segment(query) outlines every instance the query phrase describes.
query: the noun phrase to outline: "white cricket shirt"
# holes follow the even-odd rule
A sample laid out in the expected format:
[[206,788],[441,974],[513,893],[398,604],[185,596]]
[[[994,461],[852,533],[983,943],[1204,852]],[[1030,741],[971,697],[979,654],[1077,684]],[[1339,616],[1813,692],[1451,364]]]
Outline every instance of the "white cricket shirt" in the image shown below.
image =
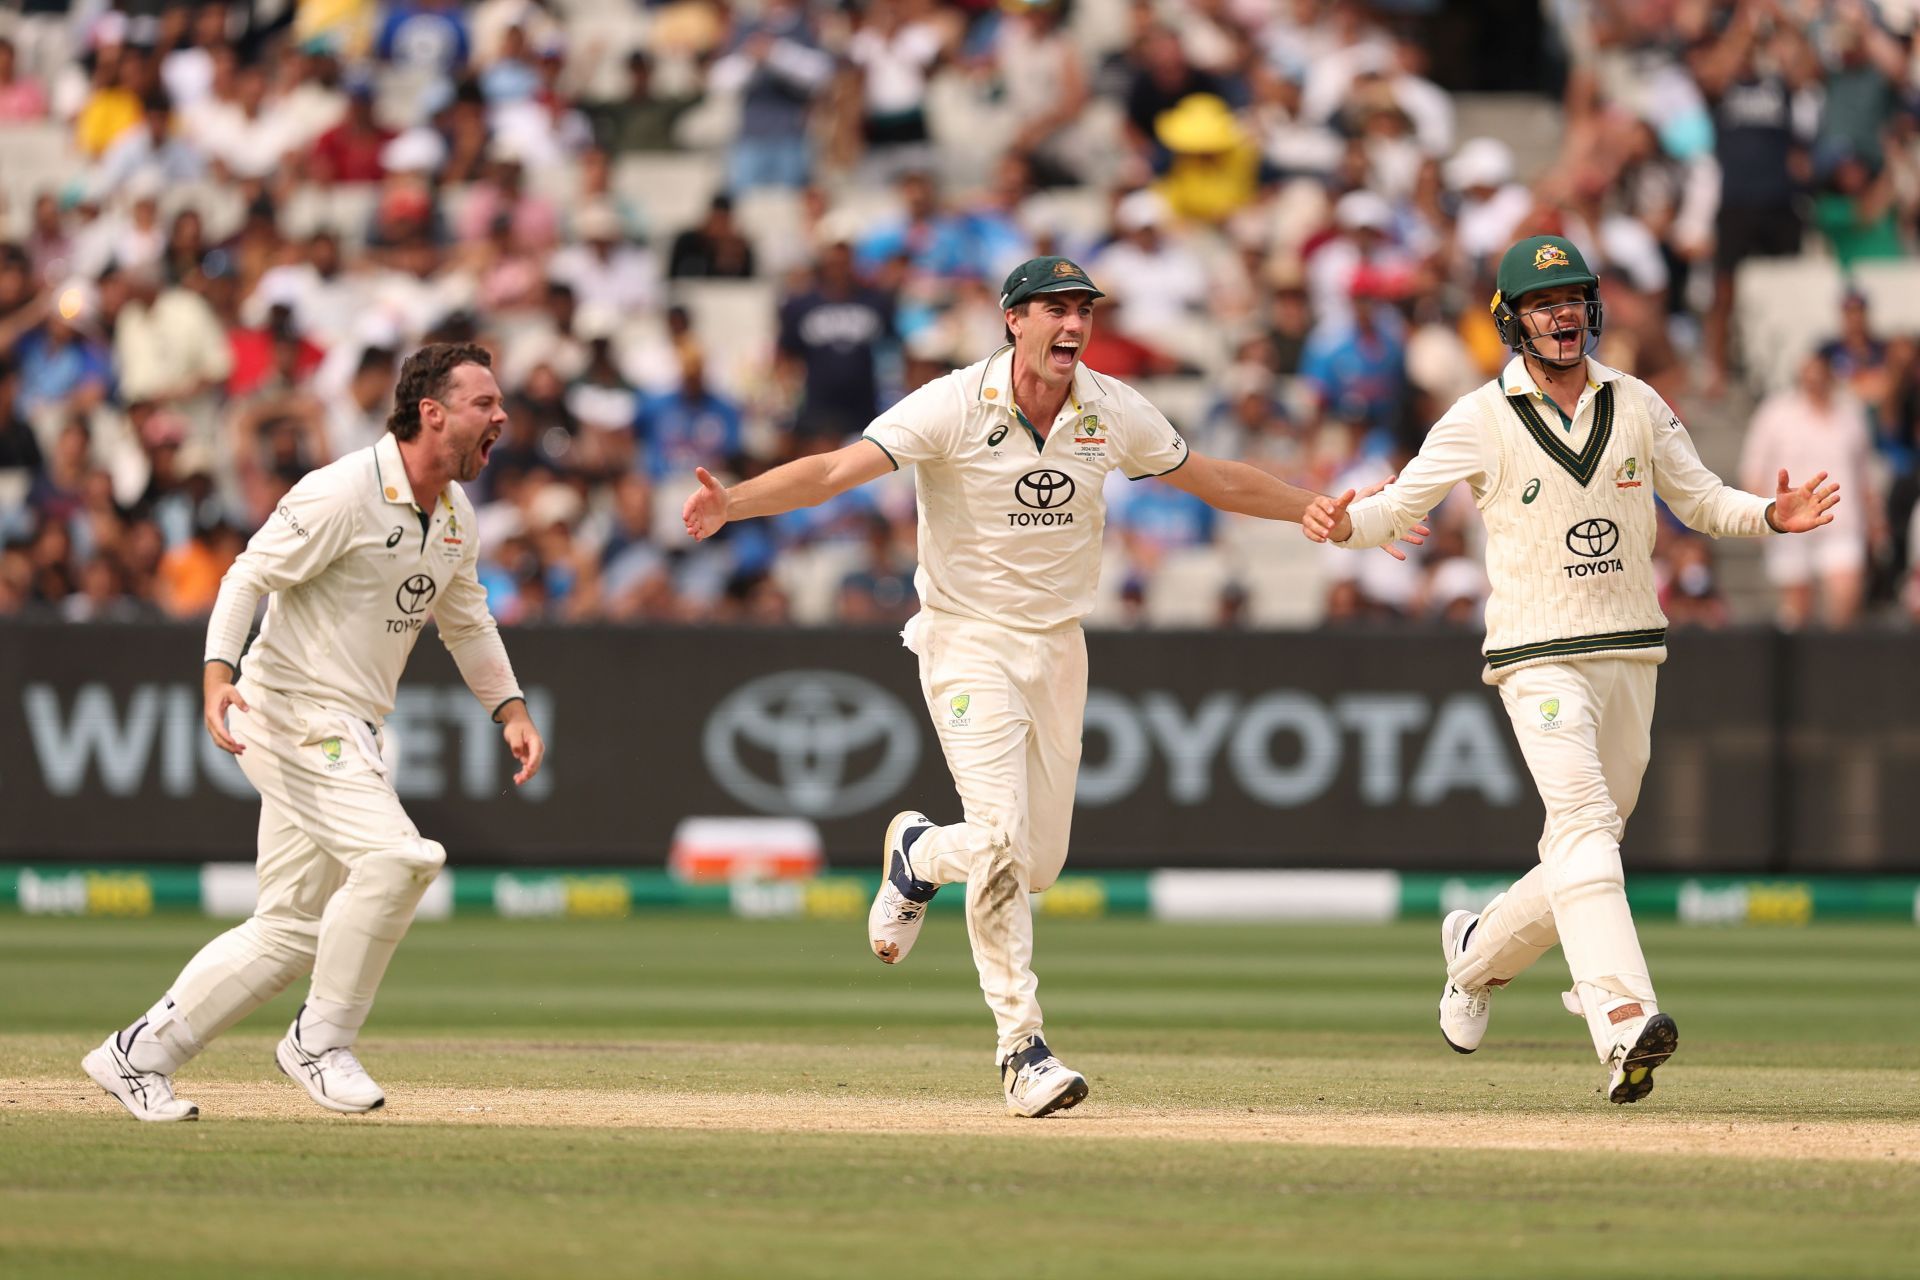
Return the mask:
[[1400,538],[1460,481],[1469,483],[1487,526],[1486,680],[1525,666],[1603,656],[1663,661],[1667,620],[1659,605],[1651,560],[1657,530],[1656,493],[1687,526],[1714,537],[1764,535],[1768,499],[1728,487],[1701,462],[1682,423],[1648,384],[1589,359],[1587,385],[1568,423],[1517,356],[1498,377],[1463,397],[1433,426],[1417,455],[1387,489],[1348,508],[1354,531],[1344,547],[1373,548]]
[[1163,414],[1128,384],[1078,365],[1069,396],[1044,439],[1017,414],[1011,387],[1013,347],[1009,344],[982,361],[934,380],[879,416],[864,433],[897,466],[916,466],[919,559],[914,581],[922,606],[1019,630],[1046,631],[1076,623],[1092,609],[1101,565],[1105,477],[1117,467],[1132,480],[1165,474],[1186,462],[1187,445]]
[[471,504],[457,483],[449,483],[426,513],[416,503],[394,437],[390,436],[306,475],[289,491],[224,576],[210,621],[205,658],[238,665],[259,595],[271,593],[260,633],[245,653],[246,675],[259,685],[378,723],[391,711],[400,675],[425,622],[432,617],[468,686],[491,713],[522,694],[477,577],[476,522]]

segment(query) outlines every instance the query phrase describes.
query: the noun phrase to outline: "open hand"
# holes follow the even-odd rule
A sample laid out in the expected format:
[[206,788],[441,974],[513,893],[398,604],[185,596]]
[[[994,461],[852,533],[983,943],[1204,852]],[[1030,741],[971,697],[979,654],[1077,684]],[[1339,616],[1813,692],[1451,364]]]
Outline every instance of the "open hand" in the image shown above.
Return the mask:
[[729,499],[726,488],[703,467],[696,467],[695,474],[700,486],[687,498],[683,507],[683,521],[688,535],[696,541],[703,540],[718,531],[728,520]]
[[1826,483],[1828,474],[1823,471],[1801,486],[1792,487],[1787,469],[1778,472],[1776,497],[1771,510],[1771,523],[1779,532],[1798,534],[1829,523],[1833,520],[1832,508],[1839,502],[1838,483]]
[[[1396,474],[1359,491],[1350,488],[1337,498],[1317,496],[1302,517],[1302,526],[1307,537],[1314,542],[1344,542],[1352,535],[1352,524],[1346,510],[1354,500],[1378,494],[1398,478]],[[1432,531],[1423,521],[1410,527],[1400,540],[1410,545],[1421,546]],[[1405,561],[1406,554],[1394,545],[1387,545],[1379,548],[1396,559]]]

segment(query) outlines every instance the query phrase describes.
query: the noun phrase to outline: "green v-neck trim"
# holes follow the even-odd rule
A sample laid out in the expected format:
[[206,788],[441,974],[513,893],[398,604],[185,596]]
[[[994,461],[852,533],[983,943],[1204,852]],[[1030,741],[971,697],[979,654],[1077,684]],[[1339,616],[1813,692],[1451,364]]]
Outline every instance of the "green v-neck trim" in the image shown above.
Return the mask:
[[1507,398],[1529,433],[1544,452],[1585,487],[1597,472],[1600,460],[1609,444],[1613,428],[1614,408],[1613,384],[1609,382],[1602,385],[1593,402],[1594,412],[1593,424],[1586,445],[1577,453],[1549,427],[1526,395],[1511,395]]
[[1035,445],[1037,451],[1044,452],[1044,439],[1026,416],[1021,408],[1017,404],[1013,406],[1015,415],[1019,423],[1027,430]]

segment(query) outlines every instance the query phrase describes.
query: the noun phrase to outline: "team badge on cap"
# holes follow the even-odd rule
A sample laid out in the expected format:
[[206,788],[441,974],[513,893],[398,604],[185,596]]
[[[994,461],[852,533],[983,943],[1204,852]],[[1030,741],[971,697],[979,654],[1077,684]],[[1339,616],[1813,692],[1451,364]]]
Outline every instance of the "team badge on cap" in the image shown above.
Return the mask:
[[1533,259],[1534,270],[1547,270],[1557,266],[1566,266],[1569,262],[1568,255],[1559,245],[1548,243],[1537,247]]

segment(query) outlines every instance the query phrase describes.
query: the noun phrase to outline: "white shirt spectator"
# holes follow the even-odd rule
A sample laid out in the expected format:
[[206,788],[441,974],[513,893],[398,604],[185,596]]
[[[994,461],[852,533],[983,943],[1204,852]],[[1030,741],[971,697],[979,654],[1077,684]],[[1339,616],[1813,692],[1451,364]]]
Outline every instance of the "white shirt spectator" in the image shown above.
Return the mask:
[[864,72],[864,100],[869,116],[898,116],[921,110],[926,100],[928,72],[940,54],[943,42],[939,31],[928,23],[908,23],[886,32],[870,24],[855,34],[848,46],[848,58]]
[[549,263],[548,277],[569,284],[580,307],[595,304],[608,307],[618,314],[626,315],[654,308],[658,298],[658,267],[650,251],[633,245],[616,245],[604,256],[590,244],[574,244],[557,249]]

